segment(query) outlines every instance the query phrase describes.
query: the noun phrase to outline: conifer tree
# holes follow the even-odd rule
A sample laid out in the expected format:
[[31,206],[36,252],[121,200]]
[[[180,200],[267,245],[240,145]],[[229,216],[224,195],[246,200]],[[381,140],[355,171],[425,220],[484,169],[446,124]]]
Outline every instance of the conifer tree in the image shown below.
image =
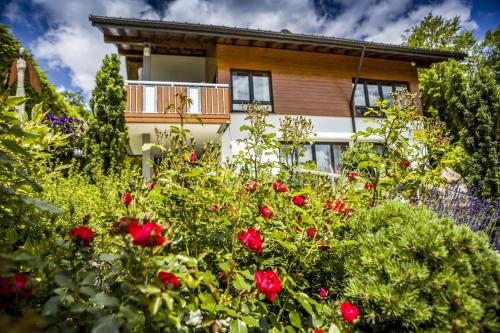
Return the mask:
[[120,61],[118,55],[114,54],[104,58],[101,69],[97,72],[95,87],[92,91],[90,102],[91,112],[92,113],[88,128],[86,132],[84,154],[88,162],[87,168],[99,167],[105,172],[115,172],[119,171],[127,155],[127,132],[124,113],[126,97],[126,92],[124,88],[124,78],[119,74],[120,68]]

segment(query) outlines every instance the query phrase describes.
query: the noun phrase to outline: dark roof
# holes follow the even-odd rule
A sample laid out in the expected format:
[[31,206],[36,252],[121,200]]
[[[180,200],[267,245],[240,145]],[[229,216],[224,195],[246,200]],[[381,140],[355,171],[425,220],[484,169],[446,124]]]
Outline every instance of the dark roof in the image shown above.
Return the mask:
[[416,48],[404,46],[331,37],[303,34],[290,33],[284,29],[280,32],[243,28],[152,20],[95,16],[90,16],[89,20],[103,32],[105,42],[117,45],[119,53],[130,56],[140,56],[144,45],[151,45],[168,54],[180,54],[203,55],[210,45],[219,44],[245,45],[327,53],[359,56],[364,47],[366,57],[380,58],[407,61],[415,61],[418,66],[428,66],[433,63],[444,61],[450,58],[463,59],[466,54],[456,52]]

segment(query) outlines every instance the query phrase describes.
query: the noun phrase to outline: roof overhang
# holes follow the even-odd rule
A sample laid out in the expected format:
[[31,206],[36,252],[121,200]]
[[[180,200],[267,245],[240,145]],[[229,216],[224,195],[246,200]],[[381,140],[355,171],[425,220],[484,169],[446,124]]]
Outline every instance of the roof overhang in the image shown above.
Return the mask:
[[280,32],[186,23],[136,19],[89,16],[91,23],[102,31],[105,43],[111,43],[117,46],[119,54],[126,56],[131,62],[135,57],[140,62],[145,45],[153,48],[154,53],[199,56],[206,56],[209,49],[213,49],[216,44],[223,44],[261,47],[356,56],[360,56],[363,49],[365,49],[365,57],[415,62],[418,67],[428,67],[433,63],[445,61],[451,58],[460,60],[464,58],[466,54],[455,52],[415,48],[397,45],[352,40],[330,37]]

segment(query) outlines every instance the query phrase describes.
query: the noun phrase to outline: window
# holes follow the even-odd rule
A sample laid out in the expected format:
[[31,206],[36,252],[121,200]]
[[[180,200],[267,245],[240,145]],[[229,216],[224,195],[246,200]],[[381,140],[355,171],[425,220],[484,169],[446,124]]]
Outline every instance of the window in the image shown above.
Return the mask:
[[[392,96],[391,93],[395,91],[401,91],[408,88],[407,83],[397,82],[367,80],[359,79],[357,84],[354,97],[354,100],[356,115],[363,116],[368,107],[377,108],[375,104],[376,100],[389,100],[389,105],[391,105]],[[354,86],[354,79],[353,81],[353,88]]]
[[244,111],[245,105],[257,100],[262,105],[266,105],[272,110],[271,76],[270,72],[263,72],[240,70],[231,70],[232,94],[232,111]]
[[[299,162],[304,163],[310,161],[314,161],[320,171],[330,173],[338,173],[340,169],[340,161],[342,153],[350,146],[347,142],[331,143],[322,142],[318,142],[311,145],[306,145],[305,148],[304,155],[299,157]],[[282,155],[281,158],[285,158]]]

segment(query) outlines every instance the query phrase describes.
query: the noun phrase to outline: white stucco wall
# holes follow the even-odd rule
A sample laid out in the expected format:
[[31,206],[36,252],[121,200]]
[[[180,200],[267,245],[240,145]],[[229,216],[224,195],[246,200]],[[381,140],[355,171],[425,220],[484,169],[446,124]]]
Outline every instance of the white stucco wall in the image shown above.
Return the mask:
[[206,82],[206,57],[194,57],[170,55],[156,55],[154,54],[150,56],[151,66],[150,80],[155,81],[193,82],[194,83]]
[[[352,134],[352,122],[350,117],[309,116],[307,117],[312,120],[313,132],[317,134],[309,139],[318,142],[346,142],[353,143]],[[244,124],[249,124],[244,120],[246,113],[231,113],[231,123],[221,137],[221,159],[223,162],[231,158],[232,155],[236,154],[244,148],[242,144],[238,144],[237,140],[241,139],[245,136],[245,132],[240,132],[240,127]],[[356,118],[356,128],[358,131],[364,129],[369,126],[374,127],[378,126],[373,121],[367,122],[363,121],[368,118]],[[278,132],[279,128],[279,119],[285,116],[272,114],[268,118],[268,122],[276,127],[269,132]],[[362,138],[362,140],[371,141],[378,141],[377,137]]]

